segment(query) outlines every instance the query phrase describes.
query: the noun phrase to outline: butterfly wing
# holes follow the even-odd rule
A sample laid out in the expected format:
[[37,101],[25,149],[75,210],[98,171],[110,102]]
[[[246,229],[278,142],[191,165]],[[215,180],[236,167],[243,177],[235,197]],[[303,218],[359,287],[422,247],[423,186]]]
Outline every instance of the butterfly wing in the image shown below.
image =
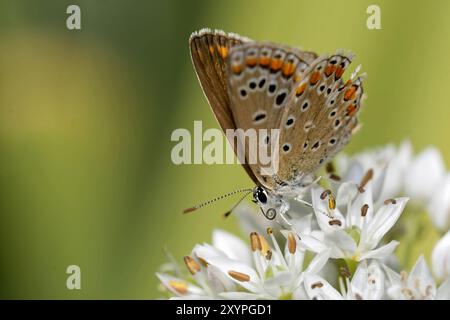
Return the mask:
[[228,34],[219,30],[203,29],[192,34],[189,41],[192,61],[201,86],[216,118],[223,130],[235,128],[234,122],[231,113],[227,88],[226,65],[226,59],[229,53],[231,47],[250,41],[249,39],[235,34]]
[[[220,30],[203,29],[192,34],[189,41],[191,57],[198,79],[215,117],[223,131],[236,128],[231,112],[227,87],[226,62],[230,49],[234,46],[243,44],[252,40],[232,33],[227,34]],[[250,178],[256,183],[258,182],[251,169],[244,163],[243,166]]]
[[280,165],[278,175],[279,179],[293,185],[302,174],[310,174],[320,167],[320,165],[332,157],[347,144],[358,123],[357,116],[360,109],[363,92],[362,82],[364,75],[355,79],[356,71],[346,83],[342,78],[344,72],[351,62],[353,55],[346,55],[339,51],[330,57],[319,57],[308,69],[303,80],[297,84],[291,95],[279,124],[281,130],[280,137]]
[[[245,131],[249,129],[258,129],[255,131],[260,133],[259,129],[277,129],[281,117],[289,96],[296,83],[302,79],[303,74],[310,64],[316,57],[315,53],[304,52],[287,47],[261,42],[252,42],[231,48],[228,60],[228,89],[230,100],[230,107],[236,127]],[[250,144],[248,138],[244,141],[240,140],[245,154],[245,159],[239,159],[246,163],[261,184],[270,189],[276,185],[271,177],[261,173],[260,158],[250,151]],[[270,151],[270,130],[265,137],[258,136],[258,144],[264,144]],[[258,159],[251,160],[252,154]]]

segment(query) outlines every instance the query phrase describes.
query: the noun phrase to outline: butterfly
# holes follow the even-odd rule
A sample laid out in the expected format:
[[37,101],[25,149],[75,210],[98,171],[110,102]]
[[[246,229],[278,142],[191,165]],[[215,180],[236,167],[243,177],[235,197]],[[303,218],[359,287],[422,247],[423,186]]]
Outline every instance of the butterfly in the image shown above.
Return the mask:
[[[319,56],[313,52],[304,51],[285,45],[256,41],[231,33],[226,33],[220,30],[203,29],[192,34],[189,41],[191,57],[198,78],[205,95],[220,126],[224,132],[228,129],[279,129],[279,135],[277,140],[278,168],[277,172],[271,175],[263,174],[260,163],[240,162],[256,186],[251,189],[242,189],[185,210],[189,212],[226,196],[239,192],[252,193],[254,202],[258,204],[266,218],[271,220],[286,213],[289,208],[288,197],[298,198],[302,191],[314,182],[314,172],[344,147],[358,127],[358,116],[363,96],[363,79],[365,75],[358,76],[360,65],[347,81],[343,79],[344,72],[350,64],[354,55],[339,49],[335,54]],[[244,160],[248,160],[250,156],[248,146],[244,140],[239,142],[244,145],[245,155]],[[270,140],[270,136],[265,136],[264,142],[271,147],[276,143]],[[233,144],[236,153],[237,144]]]

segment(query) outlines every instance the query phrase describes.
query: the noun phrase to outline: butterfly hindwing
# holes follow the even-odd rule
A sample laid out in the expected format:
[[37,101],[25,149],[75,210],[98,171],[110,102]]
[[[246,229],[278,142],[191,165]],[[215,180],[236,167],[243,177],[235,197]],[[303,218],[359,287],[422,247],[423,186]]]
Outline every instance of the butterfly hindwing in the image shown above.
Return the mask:
[[295,183],[297,178],[304,174],[312,173],[333,156],[348,142],[357,124],[357,114],[360,108],[363,93],[362,82],[362,77],[354,78],[354,74],[346,83],[342,78],[344,72],[351,62],[352,55],[346,55],[339,51],[330,57],[319,57],[307,71],[303,80],[298,83],[290,95],[288,104],[279,124],[281,130],[280,141],[280,166],[278,176],[280,180],[290,184]]
[[[228,76],[228,89],[230,100],[230,107],[236,127],[243,130],[254,129],[259,133],[259,129],[268,129],[266,137],[258,136],[258,142],[262,148],[264,144],[270,151],[270,129],[278,129],[278,125],[291,92],[297,82],[301,80],[311,61],[316,57],[314,53],[304,53],[290,48],[262,42],[252,42],[231,48],[227,66]],[[246,141],[245,152],[245,160],[261,184],[269,188],[274,187],[274,182],[271,178],[261,174],[261,163],[253,163],[249,157],[248,141]]]

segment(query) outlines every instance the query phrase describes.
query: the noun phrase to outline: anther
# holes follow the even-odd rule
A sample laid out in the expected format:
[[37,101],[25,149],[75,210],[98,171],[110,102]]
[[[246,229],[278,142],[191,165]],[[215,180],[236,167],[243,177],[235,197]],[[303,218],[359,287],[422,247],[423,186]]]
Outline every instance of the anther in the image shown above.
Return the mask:
[[252,232],[250,235],[251,248],[253,252],[258,251],[256,250],[261,251],[262,249],[262,247],[259,235],[255,232]]
[[329,208],[330,210],[334,210],[336,207],[336,201],[333,195],[330,193],[328,201]]
[[387,205],[392,204],[396,204],[396,200],[394,199],[388,199],[384,201],[384,204]]
[[296,250],[296,246],[297,246],[296,240],[293,234],[291,233],[289,233],[288,236],[288,249],[291,254],[295,254]]
[[339,268],[340,273],[343,277],[350,278],[351,276],[351,274],[347,267],[343,266],[344,267],[340,267],[340,270]]
[[250,276],[246,274],[239,272],[230,270],[228,273],[232,278],[241,282],[246,282],[250,281]]
[[189,256],[185,256],[184,259],[184,261],[190,273],[193,275],[200,271],[201,270],[200,266],[194,259]]
[[267,260],[271,260],[272,256],[272,251],[270,250],[268,250],[265,256],[265,257]]
[[268,227],[267,230],[267,234],[269,235],[273,234],[273,232],[272,228]]
[[197,258],[198,260],[202,266],[206,268],[207,266],[208,268],[208,262],[202,258],[198,257]]
[[186,294],[188,290],[187,291],[187,287],[186,283],[179,281],[174,280],[170,280],[169,282],[168,280],[168,285],[173,289],[179,293],[182,294]]
[[330,223],[328,224],[332,226],[333,225],[342,226],[342,222],[341,221],[337,219],[332,219],[334,220],[330,220],[328,223]]
[[316,282],[312,284],[311,285],[311,289],[320,288],[322,288],[323,287],[323,283],[321,282]]
[[337,175],[332,173],[332,174],[329,175],[329,178],[332,180],[337,181],[341,181],[341,178]]
[[369,205],[368,204],[364,204],[361,208],[361,216],[364,217],[366,216],[369,208]]
[[327,190],[329,189],[325,190],[321,193],[320,198],[322,200],[323,200],[329,195],[331,195],[331,190]]

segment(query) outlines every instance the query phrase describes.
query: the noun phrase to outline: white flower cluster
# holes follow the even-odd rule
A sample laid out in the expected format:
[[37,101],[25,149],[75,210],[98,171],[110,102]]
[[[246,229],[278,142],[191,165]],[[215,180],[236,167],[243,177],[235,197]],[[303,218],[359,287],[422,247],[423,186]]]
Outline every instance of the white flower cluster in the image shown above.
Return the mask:
[[239,238],[225,231],[217,230],[213,232],[212,244],[199,244],[183,259],[190,274],[183,273],[173,262],[157,274],[164,288],[169,291],[173,298],[186,299],[450,299],[450,230],[438,241],[431,255],[434,277],[428,267],[423,256],[419,257],[409,274],[400,270],[394,252],[399,243],[391,237],[392,230],[407,206],[419,206],[426,209],[437,230],[444,233],[450,219],[450,175],[445,173],[445,167],[439,152],[431,147],[414,157],[409,142],[405,142],[398,149],[392,146],[362,153],[352,157],[340,156],[335,160],[341,179],[333,172],[327,182],[311,186],[310,199],[313,208],[305,207],[289,213],[288,220],[291,228],[281,229],[257,218],[257,214],[249,207],[240,207],[237,214],[244,229],[249,231],[249,245]]

